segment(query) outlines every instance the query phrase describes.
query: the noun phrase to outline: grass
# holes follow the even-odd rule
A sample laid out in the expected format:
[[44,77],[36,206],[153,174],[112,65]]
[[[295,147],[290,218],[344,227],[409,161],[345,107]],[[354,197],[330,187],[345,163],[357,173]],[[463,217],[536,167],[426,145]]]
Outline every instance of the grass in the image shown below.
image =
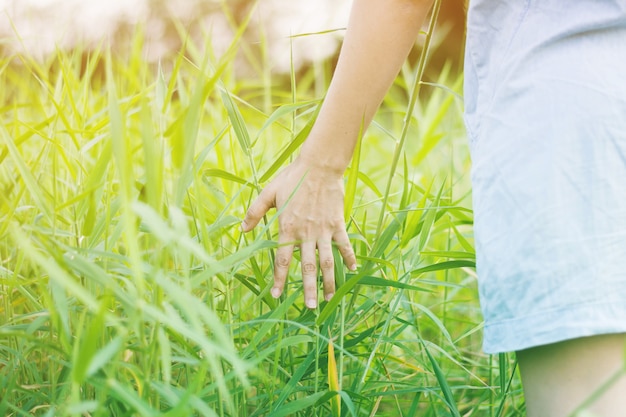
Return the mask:
[[[273,249],[277,246],[275,216],[250,235],[242,236],[238,225],[248,204],[268,180],[296,154],[311,125],[330,74],[330,61],[286,78],[271,75],[265,54],[246,53],[259,76],[237,77],[235,57],[247,22],[242,23],[230,50],[221,59],[189,39],[176,58],[155,68],[142,60],[142,35],[138,32],[129,52],[118,56],[105,49],[62,51],[42,62],[18,54],[0,59],[0,414],[8,416],[404,416],[523,416],[523,400],[513,358],[481,354],[481,322],[475,285],[469,162],[461,115],[460,78],[447,69],[427,83],[415,84],[423,61],[406,64],[365,137],[346,176],[346,217],[360,265],[355,274],[337,266],[337,296],[314,311],[304,308],[298,265],[293,265],[285,296],[276,301],[270,296]],[[410,102],[416,87],[421,87],[421,99]]]

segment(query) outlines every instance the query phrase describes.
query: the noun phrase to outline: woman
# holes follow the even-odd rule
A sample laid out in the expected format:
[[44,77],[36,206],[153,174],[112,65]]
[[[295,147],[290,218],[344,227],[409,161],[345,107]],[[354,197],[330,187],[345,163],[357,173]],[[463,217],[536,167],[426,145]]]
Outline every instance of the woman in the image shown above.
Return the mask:
[[[472,173],[478,277],[481,304],[485,320],[484,349],[490,353],[517,351],[529,417],[568,416],[610,379],[611,384],[587,408],[599,416],[623,416],[626,409],[626,381],[623,358],[626,327],[626,80],[626,3],[619,0],[584,0],[573,2],[558,0],[473,0],[469,7],[465,73],[465,111],[472,158]],[[326,300],[335,293],[331,242],[337,244],[348,268],[356,269],[356,259],[348,239],[343,218],[343,173],[349,163],[362,124],[368,125],[412,46],[433,0],[355,0],[338,65],[317,121],[298,158],[266,187],[249,209],[241,228],[249,232],[271,207],[281,208],[279,247],[277,251],[272,295],[278,297],[282,292],[294,248],[289,242],[300,242],[305,303],[310,309],[317,306],[317,248]],[[294,197],[283,207],[298,185]]]

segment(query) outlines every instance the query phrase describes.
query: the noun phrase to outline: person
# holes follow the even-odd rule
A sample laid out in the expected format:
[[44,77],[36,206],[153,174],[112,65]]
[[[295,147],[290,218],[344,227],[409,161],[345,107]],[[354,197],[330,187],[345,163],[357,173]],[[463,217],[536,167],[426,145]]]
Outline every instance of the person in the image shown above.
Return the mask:
[[[480,301],[485,321],[483,349],[489,353],[516,351],[529,417],[568,416],[581,406],[602,417],[624,416],[626,412],[626,384],[624,361],[626,322],[626,78],[626,4],[621,0],[541,0],[470,0],[468,12],[465,60],[465,118],[471,151],[475,241]],[[281,210],[272,295],[277,298],[282,293],[295,246],[299,245],[305,303],[310,309],[317,306],[317,253],[322,276],[324,297],[329,300],[335,292],[332,244],[336,244],[347,267],[356,269],[356,258],[349,241],[343,217],[343,173],[349,163],[361,126],[370,122],[413,45],[433,0],[354,0],[338,63],[318,118],[298,157],[269,183],[250,206],[241,226],[244,232],[252,229],[272,206]]]

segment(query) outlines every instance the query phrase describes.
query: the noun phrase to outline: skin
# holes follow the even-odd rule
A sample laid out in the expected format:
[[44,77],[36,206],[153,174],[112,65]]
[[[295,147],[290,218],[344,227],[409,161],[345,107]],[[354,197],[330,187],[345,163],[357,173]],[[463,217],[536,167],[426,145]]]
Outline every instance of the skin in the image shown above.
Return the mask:
[[[336,244],[348,269],[357,269],[356,257],[349,241],[343,213],[344,201],[343,174],[349,163],[360,132],[366,129],[414,44],[420,28],[432,4],[432,0],[355,0],[336,70],[320,113],[312,130],[295,161],[282,171],[263,190],[249,208],[242,225],[243,232],[251,231],[271,208],[279,209],[279,247],[276,254],[272,295],[278,298],[283,292],[294,250],[300,249],[305,305],[311,309],[317,306],[318,257],[323,280],[324,298],[328,301],[335,293],[334,262],[331,247]],[[626,379],[624,375],[624,335],[600,335],[541,346],[517,352],[529,417],[567,417],[612,376],[621,369],[622,373],[613,385],[587,408],[601,417],[621,416],[626,408]]]
[[[300,248],[305,304],[310,308],[317,307],[317,255],[323,278],[324,298],[329,300],[335,292],[334,262],[332,254],[332,242],[337,245],[345,263],[352,270],[356,269],[356,258],[347,235],[343,211],[344,194],[343,175],[350,161],[360,131],[368,126],[414,44],[423,21],[431,6],[432,0],[356,0],[353,5],[348,26],[336,70],[318,118],[297,159],[268,184],[249,208],[241,228],[245,232],[253,229],[270,208],[282,209],[279,219],[279,247],[276,254],[272,295],[277,298],[283,291],[294,249]],[[288,205],[284,204],[296,190]]]
[[[583,409],[589,416],[606,417],[620,417],[626,414],[626,369],[624,362],[626,336],[622,334],[609,334],[575,339],[516,352],[520,368],[526,403],[527,417],[564,417],[582,415]],[[584,404],[600,387],[608,383],[607,389],[593,401],[588,404]],[[582,414],[572,414],[576,411]]]

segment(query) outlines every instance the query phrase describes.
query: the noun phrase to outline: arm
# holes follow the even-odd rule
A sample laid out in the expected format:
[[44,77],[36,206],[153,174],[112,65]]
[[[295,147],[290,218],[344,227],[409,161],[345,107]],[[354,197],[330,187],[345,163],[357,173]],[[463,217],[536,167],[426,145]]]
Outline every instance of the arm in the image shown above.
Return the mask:
[[354,0],[346,34],[336,69],[320,113],[309,136],[303,145],[299,157],[271,182],[251,205],[242,224],[243,231],[250,231],[271,207],[282,208],[297,187],[297,191],[279,217],[279,247],[276,255],[272,296],[279,297],[283,290],[295,245],[300,246],[305,301],[308,308],[317,306],[317,277],[316,248],[323,277],[325,299],[330,299],[335,292],[332,241],[336,243],[347,266],[352,270],[356,269],[356,258],[348,238],[343,217],[343,174],[349,163],[360,131],[368,126],[412,47],[433,0]]
[[[415,42],[423,21],[432,3],[432,0],[355,0],[352,10],[348,27],[335,73],[322,108],[315,125],[301,152],[303,157],[307,158],[316,165],[342,173],[349,164],[362,124],[365,131]],[[323,149],[333,149],[333,153],[325,154],[319,151]]]

